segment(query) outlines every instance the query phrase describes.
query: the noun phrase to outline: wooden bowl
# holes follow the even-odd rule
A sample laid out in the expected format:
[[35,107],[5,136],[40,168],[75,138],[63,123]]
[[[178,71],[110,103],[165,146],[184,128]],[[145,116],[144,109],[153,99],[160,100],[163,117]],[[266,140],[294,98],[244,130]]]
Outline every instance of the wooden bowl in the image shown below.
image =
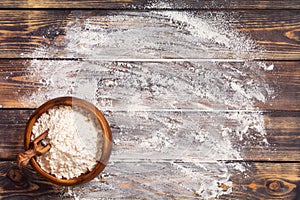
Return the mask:
[[108,123],[103,115],[95,106],[88,102],[84,100],[72,97],[60,97],[51,100],[45,103],[38,108],[31,116],[27,124],[25,131],[25,137],[24,142],[25,146],[25,150],[29,149],[31,145],[31,138],[32,130],[33,126],[39,117],[48,110],[56,106],[64,105],[67,106],[75,106],[82,109],[87,111],[94,115],[99,123],[103,133],[103,138],[104,142],[103,143],[102,154],[100,160],[91,171],[81,175],[78,177],[70,179],[61,179],[54,176],[48,173],[41,168],[37,162],[35,157],[31,158],[30,163],[33,168],[45,178],[50,181],[56,184],[61,185],[68,186],[80,184],[85,183],[91,180],[97,176],[101,172],[102,172],[108,162],[111,153],[112,145],[112,136],[110,128]]

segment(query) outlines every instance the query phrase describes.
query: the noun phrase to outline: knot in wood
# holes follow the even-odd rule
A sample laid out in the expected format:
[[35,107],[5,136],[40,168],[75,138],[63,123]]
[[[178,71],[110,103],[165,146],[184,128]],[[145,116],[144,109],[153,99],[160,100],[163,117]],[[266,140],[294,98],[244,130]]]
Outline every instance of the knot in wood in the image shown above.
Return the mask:
[[19,168],[13,167],[7,171],[6,176],[8,178],[11,180],[15,187],[20,187],[24,188],[28,186],[28,184],[25,177],[24,176],[23,172],[19,169]]
[[277,196],[284,196],[289,194],[294,191],[294,190],[297,186],[298,185],[292,182],[289,182],[285,180],[281,179],[270,179],[265,181],[265,188],[266,192],[270,194],[270,195]]
[[268,188],[273,191],[276,192],[274,191],[279,191],[281,187],[281,185],[279,181],[273,181],[269,183]]
[[7,174],[7,177],[13,181],[13,182],[17,182],[19,183],[23,181],[23,176],[21,170],[17,169],[10,169]]

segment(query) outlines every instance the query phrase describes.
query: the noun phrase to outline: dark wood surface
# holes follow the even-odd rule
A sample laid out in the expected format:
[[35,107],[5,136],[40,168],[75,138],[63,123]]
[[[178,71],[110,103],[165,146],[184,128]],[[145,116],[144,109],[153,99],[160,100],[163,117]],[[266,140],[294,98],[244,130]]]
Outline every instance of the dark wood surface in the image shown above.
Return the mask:
[[[300,95],[298,91],[300,91],[299,79],[298,75],[300,72],[300,62],[290,61],[284,61],[278,62],[268,62],[274,64],[274,70],[270,71],[263,71],[266,84],[277,91],[273,98],[270,98],[265,102],[256,101],[255,106],[256,107],[266,111],[281,110],[289,110],[294,111],[300,109]],[[16,60],[10,59],[0,59],[0,79],[1,91],[0,95],[2,108],[33,108],[30,102],[20,102],[18,97],[35,92],[40,88],[40,84],[37,79],[35,83],[31,76],[27,71],[30,65],[31,60],[21,59]],[[141,66],[148,69],[154,63],[162,67],[169,67],[170,62],[165,62],[153,61],[151,62],[130,62],[130,63]],[[104,74],[98,74],[88,70],[84,76],[78,77],[78,81],[85,79],[89,76],[94,79],[98,79]],[[191,104],[200,101],[195,98],[194,102],[181,102],[182,105],[178,105],[178,108],[187,109],[197,109],[197,107]],[[90,61],[68,61],[68,66],[82,66],[89,65]],[[109,62],[101,61],[97,63],[103,65],[108,63],[114,67],[118,64],[114,62]],[[44,61],[39,61],[39,65],[46,66],[53,61],[46,60]],[[172,62],[172,65],[181,67],[187,62],[181,61],[183,62]],[[191,66],[206,62],[196,61],[192,63],[188,62]],[[243,64],[243,62],[231,63],[231,65],[237,67]],[[257,62],[250,62],[250,64],[254,66],[258,65]],[[231,109],[227,107],[220,105],[224,109]],[[114,105],[118,108],[118,102]],[[61,61],[57,61],[58,65]],[[121,99],[116,99],[116,100],[121,101]],[[158,106],[155,108],[159,108],[159,104]]]
[[[157,111],[160,105],[153,105],[152,113],[159,113],[160,119],[170,119],[178,113],[178,109],[186,109],[181,112],[182,118],[189,117],[196,120],[200,127],[215,120],[229,112],[242,113],[246,115],[261,114],[267,134],[268,145],[249,139],[240,140],[237,136],[231,137],[232,144],[240,148],[242,159],[231,156],[217,159],[225,161],[221,165],[212,160],[205,160],[205,154],[199,154],[196,143],[189,143],[188,155],[183,154],[178,156],[176,151],[164,152],[159,151],[145,159],[149,152],[139,146],[131,146],[137,141],[146,140],[149,134],[156,132],[155,121],[146,120],[125,112],[115,103],[116,109],[112,111],[106,109],[105,114],[111,124],[115,142],[110,164],[96,180],[72,190],[80,197],[88,199],[95,198],[158,199],[202,199],[197,190],[201,187],[201,179],[196,179],[196,172],[205,176],[224,175],[223,170],[228,169],[234,190],[229,194],[218,197],[224,199],[300,199],[300,148],[300,27],[300,0],[276,1],[266,0],[244,1],[239,0],[191,1],[175,1],[171,3],[153,3],[147,0],[139,1],[85,1],[25,0],[15,1],[3,0],[0,5],[0,199],[63,199],[68,192],[66,188],[56,186],[46,181],[30,168],[17,169],[14,156],[23,151],[23,135],[27,120],[36,107],[32,102],[20,101],[20,97],[36,92],[39,88],[39,83],[32,80],[28,71],[31,62],[37,59],[46,66],[50,62],[60,65],[61,60],[67,59],[71,66],[73,63],[84,65],[95,61],[66,48],[66,25],[75,20],[79,28],[87,19],[98,24],[101,28],[109,30],[133,30],[151,27],[155,30],[153,38],[158,38],[165,30],[164,39],[175,41],[172,45],[168,43],[161,44],[164,50],[156,49],[156,54],[150,56],[137,46],[129,46],[125,54],[116,47],[107,47],[97,55],[97,64],[108,62],[117,63],[119,59],[147,68],[153,62],[162,67],[179,66],[184,63],[215,62],[211,59],[242,59],[229,64],[234,66],[244,62],[255,63],[262,60],[269,64],[274,64],[274,70],[264,72],[264,81],[276,91],[276,95],[265,102],[256,101],[252,109],[245,112],[221,105],[218,112],[207,112],[184,102],[176,109],[167,106],[165,111]],[[209,47],[205,53],[199,51],[199,47],[193,44],[181,46],[181,41],[188,42],[184,33],[178,33],[177,28],[161,17],[170,10],[188,11],[198,18],[210,16],[216,16],[214,23],[228,23],[230,27],[243,35],[250,36],[262,50],[255,48],[238,55],[233,54],[232,49]],[[131,16],[133,20],[115,21],[105,16]],[[234,169],[239,163],[246,167],[244,171]],[[191,52],[186,55],[180,54],[174,46],[178,46],[182,52]],[[143,24],[138,18],[148,18],[148,23]],[[228,121],[228,127],[234,127],[236,122]],[[119,120],[130,114],[129,121]],[[98,74],[86,73],[96,79]],[[184,144],[178,144],[176,148],[185,148]],[[183,59],[187,60],[173,61],[168,59]],[[39,54],[33,53],[39,48]],[[178,135],[179,139],[186,135]],[[250,130],[255,137],[255,131]],[[210,167],[212,171],[203,168]],[[150,12],[157,12],[153,16]],[[217,18],[221,15],[223,20]],[[169,130],[172,138],[172,130]],[[141,61],[135,59],[146,59]]]
[[97,8],[98,9],[156,9],[298,9],[300,8],[299,4],[300,4],[299,0],[289,0],[285,1],[273,0],[255,0],[251,1],[239,0],[233,0],[229,1],[225,0],[207,0],[203,1],[199,0],[190,0],[186,1],[178,0],[172,2],[164,0],[158,4],[154,1],[148,0],[102,0],[98,1],[90,0],[83,1],[83,0],[70,1],[66,0],[57,1],[53,0],[21,0],[17,1],[9,0],[3,0],[0,6],[2,8],[30,8],[28,9],[37,8],[54,8],[65,9],[63,8],[72,9],[76,8],[87,9],[85,8],[93,9]]
[[[141,53],[146,49],[140,49],[139,45],[125,46],[130,49],[122,49],[111,46],[109,56],[104,51],[97,54],[97,59],[120,59],[124,58],[128,59],[147,58],[182,58],[189,59],[234,58],[237,56],[242,59],[273,60],[298,60],[300,52],[299,43],[299,34],[300,18],[298,10],[289,11],[285,10],[268,10],[222,11],[221,15],[228,16],[223,23],[229,23],[232,28],[239,30],[242,34],[249,35],[265,51],[258,51],[254,48],[249,56],[249,52],[240,52],[240,55],[232,55],[232,50],[220,46],[218,49],[210,46],[204,53],[196,44],[188,44],[190,42],[184,33],[178,35],[176,26],[172,25],[169,20],[165,20],[163,16],[166,11],[155,12],[154,16],[148,12],[126,11],[112,11],[102,10],[98,11],[70,10],[36,10],[32,11],[26,10],[17,10],[13,12],[10,10],[0,10],[0,17],[2,21],[0,25],[1,33],[0,58],[28,58],[32,57],[32,53],[36,48],[40,48],[40,55],[35,55],[36,58],[43,57],[43,52],[46,54],[52,48],[63,44],[56,41],[64,40],[65,30],[64,28],[68,23],[77,18],[81,19],[76,22],[78,27],[82,26],[83,21],[88,18],[92,22],[99,24],[99,28],[105,29],[109,23],[110,28],[122,30],[133,29],[145,29],[150,27],[157,30],[151,36],[150,40],[164,36],[163,44],[160,44],[161,48],[169,50],[156,49],[156,55]],[[77,55],[68,49],[61,48],[46,56],[54,58],[79,58],[83,55]],[[222,23],[222,19],[217,17],[220,12],[192,11],[196,13],[196,17],[204,18],[210,15],[216,15],[217,19],[214,23]],[[132,16],[122,23],[116,23],[105,18],[106,15],[111,16]],[[148,24],[141,24],[140,17],[150,20]],[[191,53],[184,55],[177,52],[179,47],[181,52],[187,51]],[[184,47],[180,42],[187,42]],[[166,41],[174,41],[171,44]],[[171,32],[168,34],[163,34],[166,32]]]
[[[297,145],[300,141],[297,135],[300,130],[299,123],[300,112],[286,111],[284,112],[269,112],[263,113],[266,126],[266,130],[269,134],[267,138],[270,144],[267,146],[263,143],[261,144],[249,141],[244,144],[245,141],[240,141],[238,137],[233,137],[232,142],[243,147],[242,151],[244,160],[255,161],[287,161],[300,162],[300,153]],[[4,139],[0,143],[0,159],[5,160],[12,160],[24,149],[23,140],[23,136],[27,120],[33,112],[33,109],[5,109],[0,111],[0,137]],[[126,132],[131,133],[131,135],[126,136],[126,140],[131,141],[146,140],[149,134],[154,131],[154,128],[150,127],[145,130],[140,128],[140,123],[145,125],[154,123],[146,120],[142,121],[140,120],[135,123],[131,121],[130,125],[121,123],[120,121],[113,123],[116,119],[125,113],[121,111],[115,111],[111,114],[106,116],[111,123],[112,130],[115,141],[124,139],[121,132],[121,127],[127,126]],[[114,155],[111,159],[114,161],[127,160],[135,160],[144,159],[148,151],[138,146],[127,149],[125,140],[124,142],[120,142],[114,146]],[[185,112],[181,114],[184,116],[188,116],[192,118],[198,118],[201,127],[213,121],[206,116],[212,116],[216,119],[224,114],[226,111],[217,114],[207,113],[205,114],[201,111],[196,112]],[[206,154],[200,155],[197,150],[197,144],[191,144],[187,147],[189,150],[189,159],[201,159],[205,160]],[[163,154],[163,152],[157,152],[157,154],[161,154],[158,160],[178,159],[176,160],[184,159],[184,156],[175,156],[172,151],[167,154]],[[175,112],[164,112],[162,115],[167,118],[172,116]],[[233,122],[229,127],[233,127],[237,126],[237,123]],[[184,134],[175,137],[184,139],[185,138]],[[233,156],[226,159],[240,160]],[[150,159],[157,160],[157,158],[152,156],[147,158]],[[256,135],[253,130],[251,134]],[[218,159],[222,160],[222,156]],[[170,130],[170,135],[172,134]]]
[[[139,161],[127,162],[115,162],[100,179],[94,180],[89,183],[73,189],[83,198],[99,197],[99,190],[102,197],[117,199],[121,198],[130,199],[146,199],[155,197],[161,199],[203,199],[195,194],[194,189],[199,188],[202,183],[196,182],[189,177],[181,175],[176,168],[176,164],[169,161],[159,162],[155,165],[148,162]],[[220,199],[299,199],[299,163],[258,163],[252,162],[246,165],[252,170],[249,172],[240,172],[236,170],[228,162],[226,165],[234,175],[231,178],[234,188],[233,192],[228,195],[221,196]],[[59,199],[63,199],[63,193],[67,189],[58,187],[48,182],[46,182],[37,174],[32,170],[27,168],[20,171],[13,162],[0,162],[0,169],[1,174],[0,181],[4,189],[0,194],[0,198],[7,199],[45,199],[50,198]],[[200,168],[195,167],[194,163],[185,162],[185,169],[196,170],[206,176],[213,175],[214,172],[208,172]],[[128,170],[129,171],[119,169],[125,169],[135,168],[136,164],[142,166],[145,170],[138,173]],[[214,166],[214,163],[207,163],[206,165]],[[189,189],[184,187],[185,184],[190,185]],[[164,186],[162,190],[157,190],[162,186]]]

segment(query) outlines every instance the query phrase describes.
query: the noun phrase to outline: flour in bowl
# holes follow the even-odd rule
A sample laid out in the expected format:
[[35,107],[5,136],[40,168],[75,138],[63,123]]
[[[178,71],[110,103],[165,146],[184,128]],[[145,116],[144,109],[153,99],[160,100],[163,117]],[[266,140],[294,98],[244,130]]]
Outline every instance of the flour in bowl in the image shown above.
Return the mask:
[[35,123],[32,130],[32,135],[31,139],[33,140],[49,128],[49,133],[45,140],[47,143],[51,144],[51,148],[48,152],[41,156],[37,157],[37,161],[43,170],[54,175],[58,178],[62,178],[71,179],[77,177],[86,172],[91,171],[100,159],[102,153],[103,139],[102,129],[94,117],[90,113],[84,112],[78,108],[76,108],[69,106],[56,106],[41,115]]

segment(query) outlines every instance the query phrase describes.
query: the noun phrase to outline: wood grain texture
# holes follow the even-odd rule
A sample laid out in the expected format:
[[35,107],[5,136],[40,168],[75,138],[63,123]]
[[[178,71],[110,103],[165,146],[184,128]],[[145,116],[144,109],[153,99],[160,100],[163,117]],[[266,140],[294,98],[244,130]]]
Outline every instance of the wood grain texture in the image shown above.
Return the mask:
[[[220,195],[218,199],[273,199],[300,200],[300,138],[300,61],[300,0],[256,0],[251,1],[233,0],[199,0],[177,1],[125,0],[76,1],[34,0],[3,0],[0,6],[0,80],[0,199],[64,199],[72,192],[79,198],[90,199],[109,198],[122,199],[203,199],[202,195],[209,195],[210,186],[217,188],[219,192],[232,189],[227,195]],[[100,95],[96,100],[111,125],[114,141],[110,162],[103,173],[96,179],[87,184],[71,189],[58,187],[46,181],[30,168],[18,169],[14,163],[17,154],[23,151],[23,136],[26,123],[36,106],[54,97],[73,93],[86,80],[94,80]],[[200,88],[206,88],[214,94],[199,89],[198,93],[212,94],[213,99],[198,98],[193,92],[199,83],[203,83]],[[179,92],[181,96],[161,94],[154,92],[157,88],[174,93]],[[166,85],[154,82],[153,74],[166,81]],[[203,74],[187,73],[197,68],[203,70]],[[171,87],[173,77],[180,89]],[[225,101],[218,101],[218,93],[221,99],[226,96]],[[263,60],[266,69],[261,69],[264,65],[257,60]],[[213,59],[230,59],[223,62]],[[147,77],[143,83],[139,77]]]
[[[3,126],[2,132],[3,134],[1,138],[1,145],[3,149],[3,152],[1,149],[1,158],[4,159],[16,160],[16,156],[20,153],[25,149],[24,144],[24,136],[26,124],[30,116],[33,111],[29,110],[18,110],[20,111],[14,110],[5,110],[7,111],[2,110],[2,112],[1,119],[2,117],[1,123]],[[24,116],[24,119],[20,118],[20,116]],[[11,131],[13,127],[14,131]],[[15,113],[17,112],[18,114]]]
[[[114,144],[111,161],[135,161],[148,159],[157,162],[165,160],[174,160],[183,161],[187,159],[211,162],[214,160],[240,160],[240,156],[245,160],[254,161],[261,160],[270,161],[299,161],[300,155],[298,149],[300,142],[298,137],[300,117],[299,112],[264,113],[262,119],[265,124],[266,136],[262,135],[251,124],[247,125],[240,124],[238,120],[224,117],[227,113],[193,112],[184,112],[180,114],[175,112],[160,112],[159,114],[155,112],[105,112],[105,115],[109,122],[113,132]],[[4,109],[6,110],[0,110],[0,135],[2,139],[0,143],[0,159],[9,160],[15,160],[17,154],[22,152],[24,148],[23,142],[25,126],[33,110]],[[226,127],[233,130],[224,139],[220,126],[225,125],[218,121],[226,121]],[[175,127],[177,123],[183,123],[185,119],[195,125],[191,127],[181,124],[179,128]],[[237,132],[247,126],[250,126],[246,134],[249,136],[242,136]],[[257,117],[254,113],[240,114],[251,122],[252,117]],[[200,142],[196,137],[199,133],[206,137],[207,142]],[[233,148],[231,153],[227,152],[231,145],[242,153],[240,155]],[[218,138],[218,145],[214,147],[212,140]],[[210,130],[209,134],[205,136],[204,130]],[[265,137],[269,143],[267,146],[263,141]],[[211,144],[211,148],[208,152],[206,146]],[[255,126],[259,126],[259,122],[256,122]],[[198,130],[202,130],[202,132],[194,133]],[[170,143],[165,145],[167,139]],[[172,128],[167,127],[173,124]],[[160,136],[155,134],[160,132]],[[176,120],[181,120],[180,122],[176,122]],[[152,138],[158,138],[152,141]]]
[[25,168],[19,169],[15,163],[11,162],[0,162],[0,199],[22,199],[26,200],[33,199],[38,199],[59,198],[60,194],[57,186],[50,183],[46,181],[38,174],[30,168]]
[[[205,39],[188,32],[192,25],[175,17],[167,17],[175,12],[165,11],[132,12],[126,11],[90,11],[78,10],[26,11],[22,10],[14,11],[0,11],[1,22],[0,27],[1,36],[0,57],[5,58],[33,57],[74,58],[87,58],[89,51],[76,53],[76,49],[70,47],[80,35],[96,33],[106,35],[123,34],[124,38],[101,46],[101,42],[96,45],[82,43],[81,45],[92,51],[95,59],[128,59],[147,58],[154,59],[163,58],[206,59],[217,58],[273,59],[298,60],[300,52],[299,41],[300,14],[296,11],[279,10],[275,12],[268,10],[261,11],[209,12],[202,11],[196,12],[194,20],[199,24],[203,22],[220,28],[227,38],[234,37],[237,43],[227,47],[217,44],[205,43]],[[237,42],[242,36],[238,34],[234,35],[230,30],[239,30],[241,35],[250,36],[253,41],[258,44],[259,48],[247,50],[242,48],[238,50],[243,43]],[[203,46],[195,46],[197,39]],[[149,46],[140,45],[146,42],[150,42]],[[87,29],[87,22],[93,29]],[[137,33],[147,34],[143,37]],[[222,29],[223,24],[229,24]],[[138,38],[129,38],[133,35]],[[113,29],[117,32],[109,32]],[[179,15],[186,13],[182,11]]]
[[[148,162],[115,162],[110,164],[98,178],[85,185],[73,188],[74,193],[80,198],[91,199],[97,198],[148,199],[202,199],[200,190],[201,186],[201,176],[210,177],[225,169],[219,167],[227,167],[229,171],[233,174],[230,178],[232,182],[232,193],[228,195],[223,195],[218,199],[278,199],[293,200],[298,198],[299,192],[299,174],[300,166],[296,163],[261,163],[241,164],[246,166],[244,172],[240,172],[234,169],[235,164],[231,163],[222,166],[212,163],[203,163],[202,167],[195,165],[197,163],[184,162],[186,163],[166,162],[158,162],[154,163]],[[7,162],[0,162],[0,168],[1,172],[0,199],[33,199],[58,198],[62,198],[63,188],[58,188],[46,182],[34,172],[28,168],[23,169],[21,175],[13,163]],[[211,166],[210,170],[206,170],[203,166]],[[145,170],[137,170],[136,166],[139,166]]]
[[[115,162],[104,171],[110,175],[103,178],[104,184],[91,183],[91,187],[98,185],[98,188],[101,188],[101,196],[115,198],[123,197],[128,199],[135,198],[157,198],[188,199],[203,199],[199,190],[201,187],[201,178],[198,176],[210,176],[218,174],[218,170],[222,171],[221,166],[217,166],[213,163],[208,164],[209,168],[205,170],[194,163],[174,163],[170,162],[156,163],[139,163],[146,169],[143,171],[135,172],[131,170],[137,163]],[[287,199],[292,200],[297,199],[299,188],[299,164],[275,163],[257,163],[253,162],[246,167],[245,171],[241,173],[234,169],[234,165],[228,164],[226,166],[233,175],[229,178],[233,183],[233,192],[229,195],[220,196],[219,199]],[[88,198],[100,194],[96,191],[89,193],[89,187],[84,188],[79,188],[81,192],[79,196]],[[271,191],[270,184],[277,180],[280,184],[279,188]],[[178,167],[183,165],[183,171]],[[188,174],[184,173],[194,171],[194,173]],[[203,167],[207,166],[204,163]]]
[[[266,71],[260,68],[260,64],[255,62],[246,63],[186,62],[99,62],[77,61],[55,61],[5,60],[1,59],[0,64],[0,105],[4,108],[33,108],[56,96],[76,95],[76,87],[71,85],[75,80],[78,83],[92,79],[97,81],[98,86],[99,100],[104,99],[112,103],[111,109],[118,110],[122,110],[126,107],[136,104],[147,107],[154,110],[161,109],[183,109],[200,110],[213,109],[215,110],[240,109],[231,104],[231,100],[237,101],[233,96],[236,92],[221,87],[211,95],[224,94],[219,97],[225,100],[219,100],[206,98],[202,98],[192,94],[188,94],[179,88],[166,90],[175,92],[173,96],[169,96],[164,97],[164,101],[155,100],[155,95],[151,93],[147,94],[149,100],[138,97],[139,101],[133,102],[130,99],[126,100],[126,91],[134,91],[126,87],[135,88],[135,92],[146,90],[147,86],[134,86],[134,83],[126,85],[120,85],[113,87],[107,87],[102,84],[107,80],[115,80],[122,79],[126,80],[126,76],[120,76],[118,71],[127,70],[130,75],[128,82],[136,78],[143,76],[148,73],[159,74],[169,79],[174,77],[178,78],[178,84],[185,84],[185,77],[192,76],[194,72],[189,72],[187,68],[198,68],[203,71],[204,75],[197,75],[201,78],[195,77],[196,81],[212,74],[218,82],[224,74],[231,76],[242,85],[251,80],[258,85],[245,91],[249,93],[260,89],[262,93],[268,92],[259,88],[268,87],[274,92],[269,97],[265,94],[266,101],[244,99],[240,94],[241,104],[247,100],[249,104],[253,104],[253,108],[246,108],[249,110],[257,109],[264,110],[300,110],[299,99],[300,66],[299,62],[274,62],[266,63],[266,66],[273,64],[275,68],[270,71]],[[233,76],[234,70],[239,70],[246,74],[243,76]],[[174,99],[174,95],[179,96],[178,102],[175,106],[170,104]],[[213,76],[210,80],[206,80],[206,83],[213,82],[209,86],[212,91],[214,87]],[[194,87],[205,87],[198,81]],[[40,98],[30,99],[28,98],[35,95]],[[126,68],[126,64],[130,64],[131,68],[130,70]],[[187,95],[191,96],[188,98],[182,98]],[[169,68],[173,73],[167,72]],[[51,84],[45,82],[58,82]],[[205,105],[205,107],[199,107],[199,105]],[[70,91],[73,87],[73,94]],[[104,95],[109,92],[111,95]],[[67,77],[75,76],[71,79]],[[148,79],[148,84],[152,84]],[[105,107],[102,103],[100,106]]]
[[3,0],[0,6],[0,8],[45,8],[52,9],[50,8],[69,9],[78,8],[85,9],[83,8],[102,9],[171,9],[237,9],[298,9],[300,4],[298,0],[279,1],[277,0],[255,0],[253,1],[235,0],[228,1],[224,0],[208,0],[204,1],[198,0],[190,0],[186,1],[178,0],[170,2],[165,0],[159,2],[151,0],[144,0],[140,1],[134,0],[100,0],[102,1],[88,0],[87,1],[81,0],[72,1],[64,0],[60,1],[50,0],[21,0],[17,1],[9,0]]

